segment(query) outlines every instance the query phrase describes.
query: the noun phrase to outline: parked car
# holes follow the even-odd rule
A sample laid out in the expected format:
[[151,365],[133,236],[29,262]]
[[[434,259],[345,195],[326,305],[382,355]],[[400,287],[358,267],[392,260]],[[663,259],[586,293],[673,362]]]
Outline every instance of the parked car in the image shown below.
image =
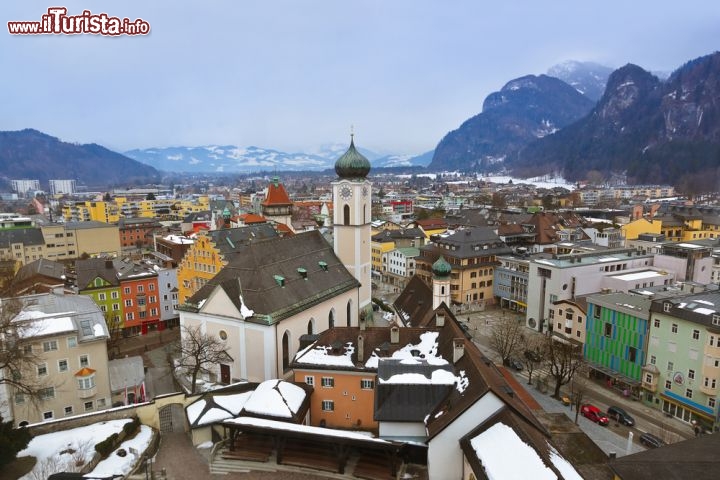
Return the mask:
[[657,448],[665,445],[665,442],[658,437],[652,434],[648,433],[642,433],[639,439],[640,443],[650,448]]
[[597,407],[591,404],[582,405],[580,413],[584,416],[590,420],[599,424],[599,425],[606,426],[609,424],[609,420],[607,416]]
[[519,359],[515,358],[510,358],[508,361],[508,366],[509,366],[517,371],[522,371],[524,367],[524,365]]
[[635,426],[635,421],[633,417],[629,415],[626,411],[619,407],[615,406],[610,406],[607,411],[607,416],[627,426]]

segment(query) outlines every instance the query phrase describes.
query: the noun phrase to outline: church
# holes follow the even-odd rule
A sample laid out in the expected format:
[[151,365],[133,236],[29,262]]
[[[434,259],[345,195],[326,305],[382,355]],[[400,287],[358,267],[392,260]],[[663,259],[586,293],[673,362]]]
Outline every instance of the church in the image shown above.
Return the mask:
[[290,363],[298,350],[301,335],[318,333],[335,326],[358,326],[362,312],[371,309],[371,250],[370,243],[371,201],[370,163],[355,147],[352,135],[349,148],[335,163],[337,178],[332,184],[334,207],[334,245],[329,245],[317,230],[249,245],[242,255],[233,256],[217,275],[193,295],[180,308],[180,327],[198,327],[203,333],[225,340],[228,349],[226,363],[217,365],[214,381],[225,384],[241,380],[256,382],[277,378],[292,378]]

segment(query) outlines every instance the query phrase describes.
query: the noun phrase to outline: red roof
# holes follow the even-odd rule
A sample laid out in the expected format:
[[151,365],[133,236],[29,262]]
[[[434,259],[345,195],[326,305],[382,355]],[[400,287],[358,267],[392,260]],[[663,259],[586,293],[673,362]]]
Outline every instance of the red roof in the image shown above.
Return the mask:
[[280,205],[292,205],[293,203],[290,199],[282,183],[273,181],[269,184],[268,188],[268,192],[266,198],[262,203],[263,206]]
[[249,213],[238,215],[234,218],[240,220],[244,223],[247,224],[265,223],[268,221],[265,217],[255,214]]

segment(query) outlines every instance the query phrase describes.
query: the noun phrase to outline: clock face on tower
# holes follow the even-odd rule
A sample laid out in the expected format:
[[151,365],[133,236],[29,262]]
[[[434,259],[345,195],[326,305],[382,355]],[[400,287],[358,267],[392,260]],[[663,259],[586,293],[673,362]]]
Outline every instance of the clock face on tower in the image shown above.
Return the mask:
[[340,192],[340,197],[345,200],[351,199],[352,195],[352,191],[350,187],[346,185],[341,187]]

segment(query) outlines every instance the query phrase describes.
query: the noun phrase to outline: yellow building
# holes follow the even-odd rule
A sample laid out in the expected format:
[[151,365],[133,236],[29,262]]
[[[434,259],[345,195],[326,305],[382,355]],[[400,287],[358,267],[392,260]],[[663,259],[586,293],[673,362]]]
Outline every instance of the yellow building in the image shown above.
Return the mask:
[[390,239],[388,240],[384,239],[376,241],[371,241],[371,268],[373,272],[379,272],[374,275],[380,275],[387,270],[386,265],[383,264],[383,254],[392,251],[395,247],[395,242]]
[[640,234],[648,233],[653,234],[660,234],[661,232],[662,222],[658,220],[648,220],[645,218],[640,218],[621,226],[622,235],[626,241],[637,239]]
[[195,242],[186,252],[177,270],[178,284],[178,299],[180,306],[217,274],[228,261],[229,256],[235,254],[251,243],[256,243],[271,238],[277,237],[277,233],[271,224],[259,224],[237,228],[216,230],[210,231],[201,230]]
[[97,201],[82,201],[63,206],[63,216],[66,222],[77,221],[97,221],[107,223],[114,223],[118,221],[120,217],[120,210],[115,202]]

